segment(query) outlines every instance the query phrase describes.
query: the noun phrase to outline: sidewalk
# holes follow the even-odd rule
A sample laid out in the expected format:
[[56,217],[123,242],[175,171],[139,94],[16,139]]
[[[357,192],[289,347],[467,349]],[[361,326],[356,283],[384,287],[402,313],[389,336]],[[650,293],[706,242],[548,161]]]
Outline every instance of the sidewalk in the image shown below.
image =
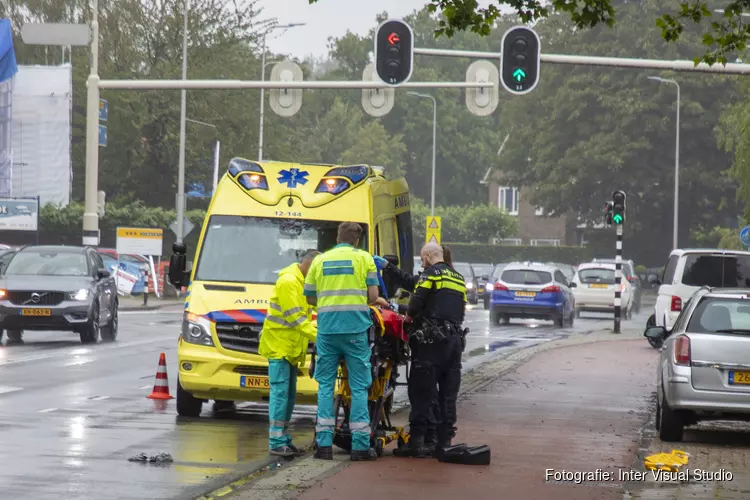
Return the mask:
[[163,298],[159,298],[152,294],[149,294],[148,301],[148,305],[144,306],[143,303],[143,296],[119,296],[119,311],[144,311],[157,310],[164,307],[177,306],[182,306],[184,303],[184,297],[176,298],[177,297]]
[[[472,372],[464,379],[464,387],[470,391],[460,399],[457,442],[490,445],[493,454],[491,466],[477,467],[443,464],[433,460],[398,459],[389,453],[375,463],[350,463],[345,452],[337,453],[333,462],[318,461],[307,456],[239,488],[231,498],[236,500],[297,498],[307,500],[350,498],[379,500],[424,497],[433,500],[463,498],[496,498],[501,491],[503,498],[523,500],[618,500],[622,498],[624,483],[617,478],[618,470],[630,470],[641,440],[641,430],[647,418],[652,394],[658,352],[645,343],[640,326],[620,335],[602,332],[543,344],[485,364]],[[594,473],[599,469],[614,474],[609,480],[591,480],[578,485],[571,481],[545,481],[546,470]]]

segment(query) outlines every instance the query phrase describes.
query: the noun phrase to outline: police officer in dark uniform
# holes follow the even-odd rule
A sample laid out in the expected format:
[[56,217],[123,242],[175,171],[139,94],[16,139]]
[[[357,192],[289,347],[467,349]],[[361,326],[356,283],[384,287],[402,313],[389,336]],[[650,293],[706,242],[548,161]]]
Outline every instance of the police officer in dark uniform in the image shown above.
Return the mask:
[[[431,443],[425,442],[425,438],[436,432],[438,448],[449,447],[455,435],[456,411],[456,401],[460,385],[461,363],[465,332],[461,327],[464,319],[466,300],[465,279],[443,261],[443,250],[438,244],[429,243],[420,251],[425,266],[408,305],[406,322],[413,324],[410,337],[412,360],[408,390],[411,407],[410,420],[410,436],[408,447],[393,452],[399,456],[425,457],[431,455],[434,450]],[[438,401],[439,412],[433,410],[433,401]]]

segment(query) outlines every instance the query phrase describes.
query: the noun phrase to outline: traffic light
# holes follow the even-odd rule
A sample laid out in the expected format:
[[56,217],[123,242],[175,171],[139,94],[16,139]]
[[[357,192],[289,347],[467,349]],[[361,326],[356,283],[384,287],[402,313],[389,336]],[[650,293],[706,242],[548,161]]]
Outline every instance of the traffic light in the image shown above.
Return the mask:
[[507,30],[502,39],[501,81],[506,90],[514,94],[522,95],[531,91],[537,86],[539,79],[540,57],[541,46],[539,37],[532,29],[522,26],[517,26]]
[[613,215],[612,210],[613,212],[613,206],[612,202],[607,202],[605,205],[605,221],[606,225],[611,225],[612,223]]
[[623,224],[625,220],[626,202],[626,194],[622,191],[619,190],[613,193],[613,211],[612,220],[615,225],[619,225]]
[[391,19],[382,23],[378,28],[375,40],[375,66],[378,77],[384,82],[391,85],[398,85],[409,80],[412,74],[414,37],[411,27],[403,21],[396,19]]

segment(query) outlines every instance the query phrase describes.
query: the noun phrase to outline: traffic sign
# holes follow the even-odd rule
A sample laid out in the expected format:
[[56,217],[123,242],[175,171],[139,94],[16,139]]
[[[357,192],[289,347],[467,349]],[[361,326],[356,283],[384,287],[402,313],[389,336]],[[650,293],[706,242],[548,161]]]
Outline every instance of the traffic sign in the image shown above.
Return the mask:
[[[187,236],[195,227],[193,223],[191,223],[187,217],[183,217],[183,238]],[[169,227],[172,232],[176,235],[178,228],[176,219]]]
[[441,243],[441,217],[437,216],[427,216],[426,221],[426,243],[433,242],[439,244]]
[[85,46],[89,44],[90,40],[90,29],[88,24],[45,23],[28,23],[23,25],[21,32],[21,36],[24,43],[28,45],[46,45],[69,46]]
[[106,125],[99,124],[98,137],[98,142],[99,146],[106,147],[107,145],[107,141],[108,137],[107,133],[107,129]]
[[[390,112],[394,106],[395,102],[395,88],[388,88],[384,89],[362,89],[362,105],[365,111],[370,115],[374,117],[380,117],[384,116]],[[370,62],[366,67],[363,73],[363,81],[377,81],[379,80],[376,74],[374,65]]]
[[750,226],[745,226],[740,232],[740,239],[742,243],[748,246],[750,246]]
[[466,103],[467,107],[471,113],[477,116],[490,116],[496,109],[499,102],[499,71],[496,65],[487,60],[478,60],[471,64],[467,70],[466,77],[467,83],[492,83],[494,87],[486,88],[470,88],[466,89]]
[[[290,117],[296,114],[300,110],[302,103],[303,91],[300,89],[272,89],[270,96],[270,105],[273,111],[278,115],[284,117]],[[271,81],[294,82],[303,82],[303,72],[300,66],[295,63],[285,60],[273,66],[271,74]]]
[[106,122],[108,118],[108,103],[106,100],[100,99],[99,104],[99,119],[100,121],[104,121]]

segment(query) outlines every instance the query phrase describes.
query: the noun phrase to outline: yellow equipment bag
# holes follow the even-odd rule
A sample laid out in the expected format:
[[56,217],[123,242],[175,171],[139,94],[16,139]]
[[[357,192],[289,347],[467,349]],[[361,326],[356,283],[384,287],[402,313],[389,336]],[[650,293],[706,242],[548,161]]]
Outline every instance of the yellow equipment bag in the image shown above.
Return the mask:
[[650,470],[661,470],[673,472],[677,472],[683,466],[688,464],[689,454],[680,450],[673,450],[669,453],[660,453],[648,456],[644,460],[644,466]]

